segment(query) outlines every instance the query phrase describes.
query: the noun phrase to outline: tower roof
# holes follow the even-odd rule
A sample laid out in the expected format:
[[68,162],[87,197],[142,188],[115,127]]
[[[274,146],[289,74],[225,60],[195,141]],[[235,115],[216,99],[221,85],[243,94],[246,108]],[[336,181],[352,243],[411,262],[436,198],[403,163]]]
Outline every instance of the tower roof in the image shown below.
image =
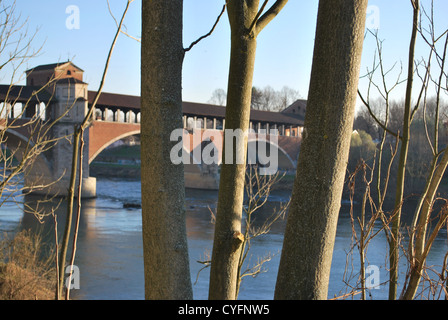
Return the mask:
[[32,71],[49,70],[53,70],[59,67],[69,64],[78,69],[79,71],[84,72],[84,70],[83,70],[74,64],[70,61],[65,61],[67,62],[61,62],[49,64],[41,65],[35,67],[27,70],[25,72],[27,73]]
[[298,99],[293,103],[282,111],[280,112],[285,113],[294,113],[294,112],[297,107],[301,107],[305,110],[306,110],[307,102],[307,100],[302,99]]

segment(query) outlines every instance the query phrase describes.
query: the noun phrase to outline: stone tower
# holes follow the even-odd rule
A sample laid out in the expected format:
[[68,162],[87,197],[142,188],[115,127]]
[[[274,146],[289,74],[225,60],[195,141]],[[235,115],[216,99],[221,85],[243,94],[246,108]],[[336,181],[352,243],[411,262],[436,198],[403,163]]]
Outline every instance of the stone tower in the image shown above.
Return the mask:
[[[27,86],[47,86],[46,90],[52,94],[52,98],[46,109],[46,121],[56,121],[51,130],[50,136],[59,139],[55,146],[46,151],[46,156],[50,163],[51,169],[51,177],[40,177],[44,182],[59,181],[50,187],[50,194],[57,194],[63,196],[67,194],[71,171],[73,148],[72,141],[74,128],[82,122],[88,111],[88,84],[83,81],[83,73],[84,71],[69,61],[61,63],[42,65],[26,71],[26,80]],[[82,196],[86,198],[96,196],[96,179],[89,176],[88,152],[89,148],[89,132],[87,129],[84,133],[83,164],[83,175]]]

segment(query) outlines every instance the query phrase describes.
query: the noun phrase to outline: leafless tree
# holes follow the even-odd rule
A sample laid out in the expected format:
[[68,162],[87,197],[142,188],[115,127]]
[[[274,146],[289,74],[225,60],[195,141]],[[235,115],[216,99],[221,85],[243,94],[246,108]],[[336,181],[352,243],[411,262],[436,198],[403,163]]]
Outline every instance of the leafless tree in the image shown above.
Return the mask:
[[[398,151],[399,157],[396,181],[394,209],[389,216],[390,224],[385,228],[390,248],[390,262],[389,299],[396,299],[398,292],[398,264],[401,235],[404,227],[401,221],[402,206],[405,199],[405,182],[410,176],[411,171],[410,150],[414,139],[420,137],[414,135],[411,140],[411,124],[417,119],[418,111],[421,110],[426,141],[430,151],[425,161],[428,165],[425,170],[426,181],[420,192],[419,200],[416,206],[412,223],[408,227],[410,239],[406,255],[409,262],[409,266],[402,292],[400,296],[403,299],[411,299],[415,297],[425,266],[425,262],[434,240],[440,229],[446,222],[447,217],[443,210],[432,223],[436,226],[429,231],[429,224],[440,182],[445,172],[448,161],[447,148],[440,144],[440,120],[442,105],[442,94],[446,92],[445,84],[446,80],[446,55],[448,40],[448,29],[439,34],[435,31],[433,4],[429,12],[422,8],[418,0],[411,1],[413,9],[413,21],[408,60],[408,67],[406,83],[406,95],[402,108],[396,108],[395,116],[391,115],[393,110],[389,95],[396,86],[401,83],[399,79],[389,88],[386,84],[389,71],[385,71],[382,55],[382,43],[378,38],[378,34],[372,33],[377,41],[378,55],[378,61],[374,66],[368,76],[369,82],[369,90],[367,94],[367,99],[360,94],[371,115],[383,130],[383,142],[387,134],[399,139],[400,145]],[[374,114],[369,103],[370,87],[376,88],[385,101],[386,109],[386,121],[382,121]],[[426,58],[419,60],[415,59],[415,47],[418,36],[428,44],[429,52]],[[373,80],[373,74],[379,70],[382,85],[376,85]],[[388,117],[402,120],[396,127],[387,122]],[[378,187],[380,189],[381,166],[377,165]],[[417,97],[412,99],[413,89],[417,89]],[[379,147],[379,156],[382,155],[383,143]],[[419,80],[421,84],[419,88],[415,88],[415,83]],[[430,90],[434,90],[435,99],[430,96]],[[389,178],[388,173],[382,177]],[[423,21],[429,25],[424,27]],[[402,115],[398,110],[403,110]]]
[[[33,166],[38,166],[37,160],[61,139],[66,137],[51,137],[49,133],[54,125],[65,116],[65,113],[55,119],[43,119],[41,115],[46,111],[41,109],[39,113],[32,109],[44,96],[47,101],[46,109],[53,99],[53,84],[58,79],[51,79],[44,85],[30,94],[24,92],[23,88],[15,85],[21,80],[22,75],[18,73],[21,67],[25,65],[40,52],[41,48],[33,50],[34,40],[37,32],[30,34],[27,29],[27,20],[23,20],[16,12],[15,1],[7,4],[2,0],[0,12],[0,60],[0,71],[8,71],[11,75],[7,85],[2,85],[0,116],[0,142],[2,146],[0,153],[1,176],[0,189],[1,204],[13,197],[49,188],[49,183],[40,184],[38,178],[34,183],[30,183],[25,186],[23,182],[30,173]],[[27,132],[19,139],[15,138],[10,132]],[[25,121],[20,121],[26,114],[29,119]],[[28,109],[33,112],[32,117],[28,117]],[[74,105],[67,105],[67,113]],[[40,107],[44,106],[41,102]]]
[[[273,255],[271,252],[266,252],[264,256],[258,257],[255,263],[250,263],[251,253],[251,242],[255,239],[269,233],[274,224],[278,221],[283,219],[289,206],[289,201],[283,203],[277,208],[267,217],[258,217],[257,211],[261,211],[267,202],[272,191],[285,175],[278,172],[273,175],[265,176],[259,175],[257,166],[248,166],[246,175],[245,192],[247,200],[245,202],[243,208],[245,218],[244,229],[244,237],[238,263],[238,279],[235,296],[237,299],[243,279],[248,276],[255,277],[264,271],[263,266],[270,261]],[[198,271],[198,276],[202,270],[211,266],[211,259],[207,253],[206,256],[209,259],[197,261],[205,266]],[[213,224],[216,220],[216,213],[210,209]]]
[[287,86],[282,87],[282,89],[278,91],[270,86],[267,86],[262,89],[255,87],[252,88],[252,93],[251,108],[257,110],[271,111],[278,112],[282,111],[293,103],[301,97],[298,91]]
[[313,62],[305,123],[306,136],[302,143],[297,166],[297,177],[301,178],[295,180],[287,222],[275,292],[275,299],[327,299],[331,263],[337,223],[340,207],[351,138],[356,100],[356,89],[358,84],[367,6],[367,1],[321,0],[319,3]]
[[[135,0],[127,0],[126,5],[119,23],[118,23],[116,32],[110,47],[99,87],[91,106],[90,107],[82,122],[75,128],[72,139],[73,149],[71,172],[67,198],[67,211],[66,224],[61,245],[60,255],[58,259],[59,264],[58,267],[59,274],[57,294],[58,299],[62,298],[64,282],[65,272],[66,257],[70,235],[72,231],[72,218],[75,212],[76,207],[76,216],[75,225],[73,229],[73,240],[72,251],[70,259],[70,266],[73,266],[77,247],[77,240],[81,210],[82,186],[83,166],[84,133],[88,128],[92,121],[95,108],[103,89],[109,66],[111,57],[117,42],[118,37],[122,32],[123,23],[131,3]],[[70,291],[69,286],[65,292],[65,299],[69,301]],[[72,269],[69,275],[68,282],[71,283]],[[74,201],[76,197],[78,201],[75,207]],[[78,176],[79,181],[76,180]]]
[[[242,137],[237,143],[233,143],[232,150],[223,149],[223,159],[228,152],[233,152],[233,155],[240,154],[244,163],[237,162],[235,156],[232,163],[223,163],[221,169],[215,232],[210,275],[209,299],[235,299],[236,287],[238,279],[238,264],[243,237],[241,232],[242,210],[246,164],[247,137]],[[257,38],[262,31],[278,14],[286,4],[287,0],[276,0],[269,9],[265,11],[268,1],[266,0],[261,5],[259,0],[227,0],[227,10],[231,31],[231,49],[226,108],[226,129],[239,130],[248,133],[250,116],[250,107]]]
[[273,213],[258,226],[255,222],[257,215],[257,211],[261,209],[266,203],[275,185],[279,183],[284,176],[278,172],[273,175],[267,175],[263,176],[259,174],[257,166],[249,166],[245,185],[247,198],[244,208],[245,217],[244,234],[244,239],[242,245],[238,267],[238,272],[239,278],[237,283],[235,296],[238,297],[241,284],[244,277],[249,276],[255,277],[263,271],[263,265],[271,259],[272,253],[268,252],[264,257],[259,257],[256,263],[248,266],[244,269],[246,260],[250,257],[251,241],[256,238],[269,233],[273,225],[279,220],[284,219],[285,214],[289,206],[289,202],[280,205],[280,207],[275,209]]
[[209,103],[221,106],[225,106],[227,93],[226,95],[226,93],[225,90],[221,89],[218,89],[214,90],[211,97],[209,101],[208,101]]

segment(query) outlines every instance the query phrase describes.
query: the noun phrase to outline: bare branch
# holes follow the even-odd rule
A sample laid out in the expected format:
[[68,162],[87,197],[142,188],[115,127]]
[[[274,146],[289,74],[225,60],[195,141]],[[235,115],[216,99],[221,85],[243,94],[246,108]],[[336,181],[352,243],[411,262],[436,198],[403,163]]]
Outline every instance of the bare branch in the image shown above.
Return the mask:
[[[89,125],[92,115],[103,88],[112,54],[121,31],[126,14],[133,0],[128,0],[115,35],[109,50],[99,88],[89,110],[80,126],[76,127],[73,137],[73,149],[72,164],[70,180],[67,199],[67,213],[66,226],[64,232],[63,241],[61,245],[61,255],[59,261],[60,264],[59,269],[59,293],[62,292],[64,280],[65,262],[68,247],[68,243],[71,230],[71,222],[73,214],[73,210],[75,193],[75,188],[77,173],[81,178],[82,168],[82,161],[79,165],[81,172],[78,172],[78,154],[82,154],[83,150],[83,146],[82,142],[84,131]],[[78,189],[80,195],[82,186],[80,182]],[[78,211],[81,209],[78,203]],[[66,296],[68,299],[68,290]]]
[[257,35],[276,17],[286,4],[289,0],[278,0],[271,6],[272,7],[265,12],[258,20],[256,23],[255,30],[255,34]]
[[258,12],[253,21],[249,29],[249,34],[251,34],[254,28],[257,23],[257,21],[263,12],[269,0],[265,0]]
[[[120,32],[126,36],[138,42],[141,42],[141,38],[138,38],[131,35],[125,31],[123,31],[123,28],[126,28],[127,30],[126,26],[123,25],[121,29],[120,27]],[[118,21],[113,14],[111,9],[109,0],[107,0],[108,9],[111,16],[115,22],[117,28],[119,28],[120,25]],[[135,1],[133,0],[130,2]]]
[[358,96],[359,96],[363,103],[367,108],[369,112],[369,113],[382,129],[386,131],[390,134],[401,139],[401,137],[399,134],[392,131],[388,128],[376,117],[371,108],[369,104],[364,98],[359,90],[358,91]]
[[219,22],[226,9],[227,4],[228,3],[224,4],[222,9],[215,22],[212,28],[207,34],[202,36],[190,44],[190,46],[183,51],[187,52],[190,51],[192,48],[202,40],[208,37],[212,34]]

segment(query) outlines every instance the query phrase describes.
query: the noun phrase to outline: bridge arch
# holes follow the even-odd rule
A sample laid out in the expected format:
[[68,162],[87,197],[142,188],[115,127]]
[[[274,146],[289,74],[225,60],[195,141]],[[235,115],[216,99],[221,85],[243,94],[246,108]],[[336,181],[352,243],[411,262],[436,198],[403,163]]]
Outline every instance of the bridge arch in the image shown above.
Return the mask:
[[189,156],[190,163],[186,164],[184,164],[184,171],[187,172],[197,174],[201,174],[202,170],[201,162],[195,161],[196,160],[194,154],[188,150],[187,149],[184,145],[183,147],[183,151],[185,151]]
[[[5,140],[4,145],[13,153],[13,157],[18,161],[21,162],[23,159],[25,151],[25,145],[29,145],[31,148],[35,146],[35,144],[30,137],[28,137],[17,131],[12,129],[5,130]],[[44,153],[40,153],[34,158],[30,164],[26,165],[25,169],[28,175],[32,172],[36,176],[48,177],[52,176],[52,167],[49,160]],[[4,130],[4,127],[0,127],[0,130]]]
[[[118,135],[109,139],[104,143],[100,146],[95,148],[93,154],[89,154],[89,164],[94,161],[97,156],[108,147],[115,142],[130,136],[138,135],[142,132],[139,130],[132,130],[134,131],[129,131]],[[201,162],[195,158],[194,153],[189,151],[184,145],[182,150],[188,154],[190,160],[190,164],[184,164],[185,170],[192,173],[196,173],[201,174]]]
[[278,152],[278,168],[282,170],[294,170],[295,168],[295,162],[285,150],[277,144],[276,144],[269,140],[265,139],[260,139],[259,137],[257,138],[249,138],[248,141],[248,151],[250,147],[251,148],[255,147],[254,144],[258,144],[260,142],[264,142],[270,145],[270,148],[276,148]]
[[[126,132],[113,137],[109,140],[94,149],[93,148],[93,153],[89,153],[89,164],[103,151],[108,147],[114,143],[127,137],[138,135],[140,134],[140,130],[135,130],[127,132]],[[89,150],[92,151],[92,148],[89,147]]]

